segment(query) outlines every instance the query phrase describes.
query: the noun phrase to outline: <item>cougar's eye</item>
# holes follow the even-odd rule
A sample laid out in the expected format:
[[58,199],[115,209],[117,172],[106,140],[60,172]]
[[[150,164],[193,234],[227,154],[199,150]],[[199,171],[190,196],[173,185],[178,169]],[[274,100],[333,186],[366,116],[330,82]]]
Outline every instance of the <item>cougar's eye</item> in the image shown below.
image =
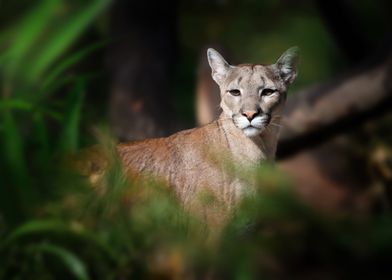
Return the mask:
[[231,89],[233,90],[228,90],[229,93],[233,96],[240,96],[241,94],[240,90],[236,89]]
[[261,96],[267,96],[271,95],[277,91],[276,89],[264,88],[261,92]]

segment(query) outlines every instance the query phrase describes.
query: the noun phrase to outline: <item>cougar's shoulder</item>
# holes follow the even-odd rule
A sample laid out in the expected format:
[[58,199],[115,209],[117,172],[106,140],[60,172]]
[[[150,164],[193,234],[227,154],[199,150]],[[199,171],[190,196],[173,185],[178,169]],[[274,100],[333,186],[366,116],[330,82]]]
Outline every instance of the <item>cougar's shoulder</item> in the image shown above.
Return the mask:
[[[214,122],[201,127],[190,129],[178,132],[168,137],[148,139],[137,141],[133,141],[125,143],[121,143],[117,145],[117,152],[127,170],[132,169],[138,172],[155,170],[170,166],[172,164],[177,164],[178,168],[193,156],[200,153],[203,149],[217,140],[216,126],[218,125]],[[194,160],[197,161],[196,157]]]

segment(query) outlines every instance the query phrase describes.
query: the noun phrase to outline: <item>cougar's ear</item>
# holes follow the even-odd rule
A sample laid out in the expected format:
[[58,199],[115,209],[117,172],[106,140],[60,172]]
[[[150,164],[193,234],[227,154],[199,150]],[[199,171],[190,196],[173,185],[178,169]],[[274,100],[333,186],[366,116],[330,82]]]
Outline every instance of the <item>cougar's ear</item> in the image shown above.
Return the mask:
[[230,68],[231,67],[221,55],[215,50],[211,48],[210,47],[207,51],[207,55],[209,64],[212,70],[212,77],[215,81],[216,83],[220,84],[226,76],[227,72]]
[[281,77],[285,83],[286,85],[290,85],[295,79],[297,75],[297,69],[299,54],[299,48],[297,47],[291,47],[281,55],[281,56],[275,64],[278,70]]

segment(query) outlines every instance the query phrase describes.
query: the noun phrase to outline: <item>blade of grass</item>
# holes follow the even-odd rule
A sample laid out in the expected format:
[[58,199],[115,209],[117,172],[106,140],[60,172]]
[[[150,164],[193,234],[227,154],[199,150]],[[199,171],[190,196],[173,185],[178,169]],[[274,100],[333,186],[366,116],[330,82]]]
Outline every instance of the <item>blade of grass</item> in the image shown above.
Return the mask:
[[69,97],[66,107],[67,111],[65,115],[62,132],[60,135],[59,144],[58,146],[62,152],[75,152],[78,147],[78,143],[79,127],[81,111],[84,95],[84,79],[78,79],[75,84],[74,88]]
[[50,153],[51,150],[49,142],[49,137],[45,121],[41,113],[40,112],[36,112],[33,116],[34,127],[34,131],[33,135],[34,135],[37,146],[36,152],[37,160],[40,164],[42,166],[44,166],[49,163]]
[[33,105],[29,102],[25,100],[21,99],[17,99],[13,98],[14,99],[6,99],[0,100],[0,110],[9,109],[17,109],[23,111],[31,111],[33,107]]
[[96,0],[90,4],[84,9],[78,12],[66,21],[58,28],[54,31],[52,36],[44,43],[42,48],[35,58],[31,61],[30,68],[27,74],[29,80],[33,81],[40,77],[60,55],[64,52],[85,29],[92,21],[110,2],[109,0]]
[[2,140],[3,156],[6,161],[10,178],[18,189],[14,189],[11,191],[16,192],[16,197],[18,197],[21,208],[27,216],[28,210],[33,203],[35,196],[31,189],[24,151],[24,147],[21,133],[20,132],[12,114],[8,109],[2,113],[2,117],[4,129],[2,131]]
[[47,25],[55,13],[53,12],[58,8],[59,0],[46,0],[41,2],[38,6],[22,18],[22,22],[17,26],[16,26],[11,34],[15,37],[12,41],[12,47],[10,46],[7,52],[6,52],[0,57],[0,61],[3,62],[3,59],[8,59],[10,63],[8,71],[13,71],[18,65],[29,51]]
[[85,263],[75,254],[63,247],[57,245],[44,243],[39,245],[31,245],[29,249],[33,249],[35,252],[40,251],[48,254],[59,259],[73,276],[77,279],[82,280],[86,280],[90,279],[88,275]]
[[106,41],[104,42],[99,42],[92,45],[88,46],[64,59],[52,70],[51,71],[42,83],[42,87],[40,87],[44,90],[52,85],[63,72],[70,67],[78,62],[82,59],[96,50],[103,47],[106,43]]
[[82,229],[75,230],[67,224],[61,221],[57,220],[31,220],[21,225],[15,229],[6,237],[4,241],[0,242],[0,251],[6,249],[10,246],[12,247],[14,242],[18,242],[20,240],[28,237],[40,235],[43,236],[48,236],[57,234],[62,236],[66,236],[68,241],[70,238],[74,239],[79,240],[83,243],[89,243],[93,244],[95,248],[99,249],[103,255],[107,257],[110,261],[115,262],[116,258],[116,255],[113,250],[94,235]]
[[90,73],[83,74],[79,73],[78,75],[66,75],[63,77],[59,77],[52,82],[51,82],[50,86],[49,86],[42,91],[40,95],[40,98],[46,98],[50,95],[53,94],[62,87],[73,83],[78,79],[83,79],[86,81],[96,78],[98,78],[103,74],[99,73]]

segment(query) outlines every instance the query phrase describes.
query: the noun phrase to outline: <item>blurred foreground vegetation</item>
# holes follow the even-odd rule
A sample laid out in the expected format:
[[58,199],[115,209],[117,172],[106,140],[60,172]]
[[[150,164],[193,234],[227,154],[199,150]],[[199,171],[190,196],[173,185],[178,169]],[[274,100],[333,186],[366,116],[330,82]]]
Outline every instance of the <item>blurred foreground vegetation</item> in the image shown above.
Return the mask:
[[[105,79],[99,70],[83,69],[82,64],[95,52],[100,52],[107,42],[100,39],[86,45],[79,37],[93,25],[100,31],[106,19],[102,15],[110,1],[91,1],[84,3],[46,0],[34,6],[0,33],[0,66],[1,90],[0,113],[0,279],[135,279],[150,278],[179,279],[353,279],[364,278],[387,279],[391,269],[389,263],[392,252],[392,217],[384,214],[364,217],[331,216],[309,208],[298,201],[290,190],[290,184],[279,171],[267,166],[260,170],[257,196],[245,199],[217,240],[210,242],[211,233],[204,223],[184,212],[170,193],[154,183],[142,185],[147,195],[132,196],[141,186],[127,181],[122,175],[117,162],[105,177],[107,189],[104,193],[91,189],[82,177],[69,170],[62,163],[67,156],[92,143],[94,137],[85,127],[89,120],[97,121],[97,114],[86,109],[86,90]],[[113,144],[105,130],[101,128],[98,139],[110,151]]]

